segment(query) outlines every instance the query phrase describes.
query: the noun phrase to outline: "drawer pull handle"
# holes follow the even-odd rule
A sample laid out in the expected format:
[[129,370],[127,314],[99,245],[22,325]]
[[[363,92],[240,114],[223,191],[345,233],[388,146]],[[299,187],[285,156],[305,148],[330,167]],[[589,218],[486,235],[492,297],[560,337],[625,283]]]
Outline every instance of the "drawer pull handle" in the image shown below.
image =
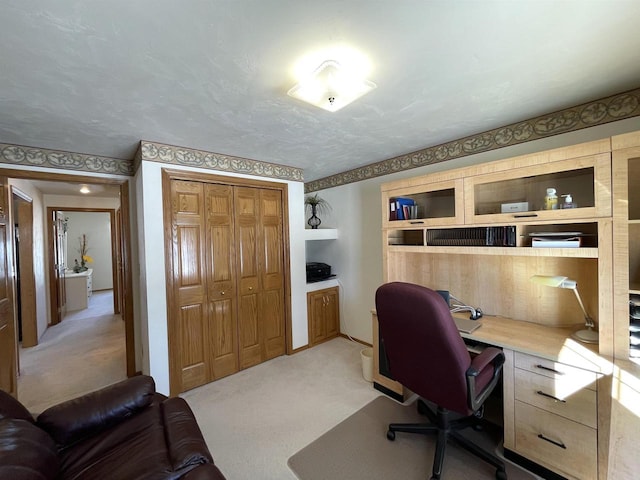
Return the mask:
[[533,217],[537,217],[538,215],[534,213],[530,213],[532,214],[517,214],[512,216],[515,218],[524,218]]
[[411,221],[410,224],[424,224],[424,221]]
[[542,439],[559,447],[564,449],[568,448],[561,442],[558,442],[553,440],[546,437],[542,434],[538,434],[538,438]]
[[552,372],[559,375],[563,375],[566,373],[550,368],[540,364],[537,364],[536,367],[537,368],[548,371]]
[[549,398],[555,401],[556,402],[566,403],[566,400],[560,399],[552,395],[546,393],[540,390],[539,389],[536,393],[539,395]]

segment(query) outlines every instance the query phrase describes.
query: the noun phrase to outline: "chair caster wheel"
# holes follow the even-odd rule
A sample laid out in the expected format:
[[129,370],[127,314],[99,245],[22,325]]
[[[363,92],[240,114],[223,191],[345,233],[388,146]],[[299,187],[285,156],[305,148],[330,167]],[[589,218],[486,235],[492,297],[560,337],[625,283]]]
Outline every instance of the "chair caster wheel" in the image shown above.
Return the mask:
[[505,470],[497,470],[495,476],[496,480],[507,480],[507,475]]
[[395,440],[396,436],[394,431],[388,430],[386,435],[388,440],[393,441]]

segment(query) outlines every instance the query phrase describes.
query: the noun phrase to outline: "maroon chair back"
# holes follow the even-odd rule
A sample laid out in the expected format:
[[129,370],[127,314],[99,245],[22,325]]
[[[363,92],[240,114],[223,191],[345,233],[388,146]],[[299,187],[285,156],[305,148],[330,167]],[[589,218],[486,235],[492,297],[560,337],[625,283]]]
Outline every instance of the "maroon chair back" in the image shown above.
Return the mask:
[[430,401],[441,407],[465,415],[471,414],[467,401],[468,392],[465,374],[471,363],[471,358],[454,322],[447,304],[437,292],[423,286],[400,282],[391,282],[378,288],[375,297],[380,337],[388,358],[390,373],[394,379],[426,400]]

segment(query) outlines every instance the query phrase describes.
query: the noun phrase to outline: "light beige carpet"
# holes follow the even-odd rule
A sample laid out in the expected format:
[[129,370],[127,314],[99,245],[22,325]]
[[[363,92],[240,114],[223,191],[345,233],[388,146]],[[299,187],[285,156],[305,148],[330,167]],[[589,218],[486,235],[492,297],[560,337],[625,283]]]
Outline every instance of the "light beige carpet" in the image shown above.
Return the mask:
[[126,378],[126,356],[124,323],[119,315],[113,315],[113,296],[111,290],[103,292],[94,292],[89,304],[89,308],[68,314],[61,323],[48,328],[40,339],[39,345],[28,348],[20,348],[20,375],[18,379],[18,398],[32,413],[37,414],[50,406],[116,382]]
[[[380,396],[298,452],[289,459],[288,464],[300,480],[386,480],[390,479],[423,480],[431,476],[435,436],[397,433],[395,441],[386,440],[387,425],[392,422],[401,423],[424,422],[426,418],[418,414],[415,403],[407,406],[402,405],[387,397]],[[495,479],[495,468],[467,452],[451,441],[447,446],[442,478],[451,480],[470,479]],[[537,477],[505,460],[509,480],[533,480]],[[464,435],[482,440],[482,444],[497,446],[496,440],[488,431],[477,432],[467,428]]]

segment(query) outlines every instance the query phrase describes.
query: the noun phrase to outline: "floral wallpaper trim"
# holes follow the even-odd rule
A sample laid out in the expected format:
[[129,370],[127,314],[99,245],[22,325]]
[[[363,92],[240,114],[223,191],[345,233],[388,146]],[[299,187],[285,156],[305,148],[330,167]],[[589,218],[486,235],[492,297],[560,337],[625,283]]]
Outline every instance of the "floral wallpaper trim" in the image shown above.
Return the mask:
[[140,146],[140,155],[141,161],[152,161],[184,166],[207,168],[220,171],[224,171],[241,174],[245,174],[294,181],[303,181],[303,170],[299,168],[286,166],[226,155],[146,141],[142,140]]
[[640,115],[640,88],[591,102],[502,127],[375,163],[306,183],[305,194],[316,191],[424,166],[534,140],[620,120]]
[[32,166],[97,173],[123,175],[132,176],[134,172],[132,162],[128,160],[61,151],[6,144],[0,143],[0,163],[6,163],[16,165]]

